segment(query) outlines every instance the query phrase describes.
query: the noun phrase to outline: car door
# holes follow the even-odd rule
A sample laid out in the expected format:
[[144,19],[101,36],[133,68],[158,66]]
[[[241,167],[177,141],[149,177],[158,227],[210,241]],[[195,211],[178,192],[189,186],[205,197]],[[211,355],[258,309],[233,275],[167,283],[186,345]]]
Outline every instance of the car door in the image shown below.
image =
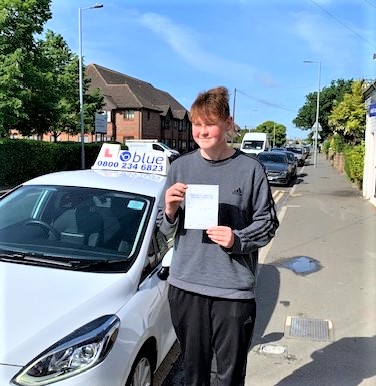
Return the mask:
[[168,300],[167,298],[168,290],[168,284],[167,280],[161,280],[158,274],[162,265],[162,260],[166,254],[172,252],[171,247],[172,249],[173,239],[167,239],[165,235],[160,230],[156,226],[149,246],[148,255],[145,264],[144,270],[142,274],[141,281],[149,279],[153,283],[157,285],[160,293],[161,298],[160,321],[157,327],[160,335],[160,345],[161,343],[160,351],[163,358],[168,352],[176,338],[172,325]]

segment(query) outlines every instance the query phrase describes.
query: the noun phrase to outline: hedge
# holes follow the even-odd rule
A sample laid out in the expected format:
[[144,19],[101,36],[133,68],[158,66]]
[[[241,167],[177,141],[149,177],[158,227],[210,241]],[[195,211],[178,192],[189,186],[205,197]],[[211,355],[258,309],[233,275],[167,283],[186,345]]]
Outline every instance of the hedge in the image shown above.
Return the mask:
[[363,178],[364,163],[365,151],[365,147],[364,143],[358,145],[352,146],[346,146],[344,150],[345,164],[344,168],[347,176],[351,182],[355,183],[360,189],[362,188]]
[[[76,142],[56,142],[56,143],[33,140],[15,139],[2,139],[0,142],[0,187],[10,187],[15,186],[29,179],[45,174],[57,171],[68,170],[77,170],[81,168],[81,144]],[[85,144],[85,168],[90,168],[94,162],[103,143],[93,143]]]

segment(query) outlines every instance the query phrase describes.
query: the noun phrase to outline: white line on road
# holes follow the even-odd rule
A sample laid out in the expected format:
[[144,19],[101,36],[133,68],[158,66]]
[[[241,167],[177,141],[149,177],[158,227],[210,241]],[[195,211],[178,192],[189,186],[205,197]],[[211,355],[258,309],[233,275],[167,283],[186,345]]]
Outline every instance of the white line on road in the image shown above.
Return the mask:
[[[259,258],[259,264],[263,264],[264,263],[273,243],[273,238],[266,246],[260,249]],[[288,208],[298,208],[301,206],[299,205],[283,205],[278,215],[278,219],[280,224],[281,224]],[[273,194],[274,201],[277,203],[280,200],[284,193],[284,191],[276,190]],[[295,184],[294,186],[289,193],[289,195],[293,195],[295,190]]]

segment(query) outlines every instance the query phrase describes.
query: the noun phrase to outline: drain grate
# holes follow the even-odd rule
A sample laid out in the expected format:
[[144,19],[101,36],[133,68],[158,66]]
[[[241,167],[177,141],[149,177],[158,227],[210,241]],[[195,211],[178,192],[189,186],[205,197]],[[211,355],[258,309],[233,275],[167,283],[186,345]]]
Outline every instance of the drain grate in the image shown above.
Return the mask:
[[333,323],[329,320],[323,319],[314,319],[299,317],[291,316],[286,317],[285,332],[285,336],[288,338],[300,338],[321,341],[333,341]]

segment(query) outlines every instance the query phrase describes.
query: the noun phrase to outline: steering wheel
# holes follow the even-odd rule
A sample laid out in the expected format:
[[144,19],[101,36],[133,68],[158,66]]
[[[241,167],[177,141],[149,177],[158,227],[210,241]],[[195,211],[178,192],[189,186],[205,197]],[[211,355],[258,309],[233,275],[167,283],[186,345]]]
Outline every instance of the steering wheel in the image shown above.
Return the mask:
[[59,240],[60,238],[60,232],[55,228],[46,222],[40,220],[36,220],[34,219],[26,222],[25,225],[37,225],[43,228],[49,232],[54,236],[56,240]]

